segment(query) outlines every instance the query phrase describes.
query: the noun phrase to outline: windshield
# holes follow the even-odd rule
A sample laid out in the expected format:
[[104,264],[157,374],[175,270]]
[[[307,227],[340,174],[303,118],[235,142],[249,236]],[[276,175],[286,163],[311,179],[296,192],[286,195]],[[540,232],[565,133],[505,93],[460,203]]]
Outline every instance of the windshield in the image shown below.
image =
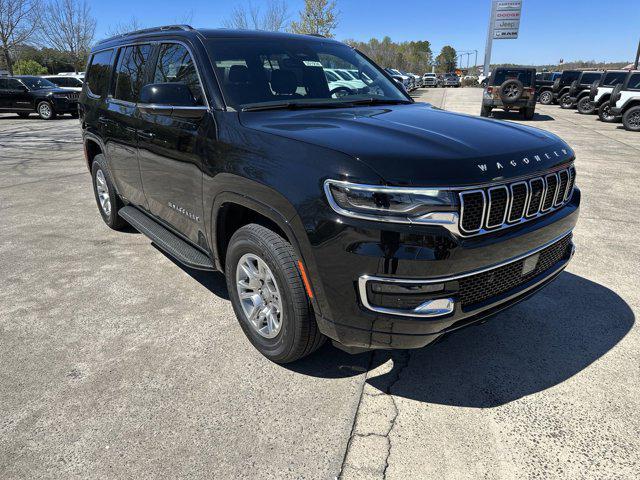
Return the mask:
[[37,77],[20,77],[20,79],[29,89],[34,90],[57,88],[55,84],[46,79]]
[[[341,43],[292,39],[288,40],[244,39],[211,40],[207,44],[226,103],[237,109],[273,102],[290,104],[311,102],[321,108],[323,104],[335,106],[337,100],[347,103],[357,100],[372,99],[377,103],[384,102],[410,101],[395,84],[382,74],[377,67],[353,49]],[[353,71],[354,78],[346,82],[343,75],[346,70]]]

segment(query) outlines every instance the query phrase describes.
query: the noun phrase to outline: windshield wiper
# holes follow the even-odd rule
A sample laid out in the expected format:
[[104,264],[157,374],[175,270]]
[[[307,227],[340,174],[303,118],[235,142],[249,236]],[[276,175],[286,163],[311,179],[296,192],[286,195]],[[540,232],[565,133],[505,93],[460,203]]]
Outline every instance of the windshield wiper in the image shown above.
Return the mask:
[[397,99],[383,99],[371,97],[369,98],[355,100],[351,100],[349,103],[353,105],[381,105],[388,104],[392,105],[399,104],[410,104],[415,103],[411,100]]
[[316,108],[320,109],[325,108],[343,108],[352,106],[352,102],[327,102],[323,103],[319,102],[283,102],[281,103],[275,103],[261,104],[247,105],[241,108],[242,112],[249,111],[271,110],[280,109],[311,109]]

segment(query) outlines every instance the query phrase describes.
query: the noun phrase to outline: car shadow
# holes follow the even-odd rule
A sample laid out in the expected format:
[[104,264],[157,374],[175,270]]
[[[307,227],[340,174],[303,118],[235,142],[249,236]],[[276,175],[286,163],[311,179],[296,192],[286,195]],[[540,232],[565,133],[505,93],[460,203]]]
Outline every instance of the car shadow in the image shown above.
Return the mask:
[[533,119],[529,120],[525,120],[519,112],[514,112],[496,111],[494,110],[491,115],[491,118],[502,120],[516,120],[530,122],[537,122],[552,121],[556,119],[548,115],[544,114],[535,113]]
[[610,289],[579,276],[565,272],[547,287],[531,298],[498,315],[485,324],[468,328],[444,337],[441,341],[421,349],[403,352],[381,351],[371,354],[356,355],[350,359],[329,344],[312,356],[284,367],[305,375],[335,378],[361,373],[356,369],[369,359],[368,371],[392,360],[394,366],[377,376],[369,376],[367,383],[381,391],[423,402],[447,405],[481,408],[495,407],[547,389],[559,384],[584,370],[618,344],[631,329],[635,320],[632,310],[623,299]]

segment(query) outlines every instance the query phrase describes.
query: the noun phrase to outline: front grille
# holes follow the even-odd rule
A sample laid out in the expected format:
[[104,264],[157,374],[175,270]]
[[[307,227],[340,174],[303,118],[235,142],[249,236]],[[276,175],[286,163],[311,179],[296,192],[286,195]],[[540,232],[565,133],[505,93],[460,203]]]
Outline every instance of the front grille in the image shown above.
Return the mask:
[[[459,279],[459,300],[462,308],[467,309],[479,303],[519,287],[535,277],[549,270],[561,261],[568,260],[571,255],[571,233],[560,240],[533,255],[491,270]],[[537,255],[538,257],[536,264],[529,272],[523,275],[525,261]]]
[[575,184],[575,170],[573,166],[542,177],[535,177],[528,180],[473,190],[466,190],[459,192],[461,210],[459,227],[463,235],[473,235],[502,228],[535,218],[562,206],[570,199]]

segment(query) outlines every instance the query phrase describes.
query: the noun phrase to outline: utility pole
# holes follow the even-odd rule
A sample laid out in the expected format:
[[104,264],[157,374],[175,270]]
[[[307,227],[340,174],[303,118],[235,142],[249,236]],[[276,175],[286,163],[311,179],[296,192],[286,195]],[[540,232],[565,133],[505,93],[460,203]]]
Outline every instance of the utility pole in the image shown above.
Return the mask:
[[495,2],[491,0],[491,9],[488,26],[487,37],[483,70],[483,75],[488,76],[490,65],[492,47],[493,39],[493,30],[494,26],[493,23],[495,12],[496,7]]

